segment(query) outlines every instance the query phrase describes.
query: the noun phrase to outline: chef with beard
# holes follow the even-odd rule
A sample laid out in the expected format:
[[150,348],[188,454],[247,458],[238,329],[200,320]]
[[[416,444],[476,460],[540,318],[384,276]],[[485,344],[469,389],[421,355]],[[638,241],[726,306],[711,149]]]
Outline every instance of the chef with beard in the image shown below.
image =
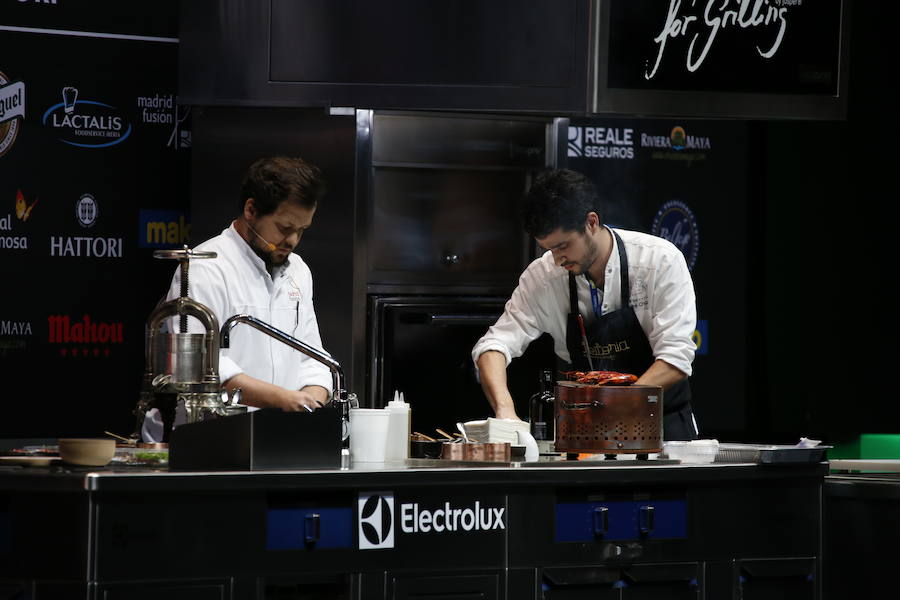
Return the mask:
[[484,392],[498,418],[518,418],[507,384],[506,369],[511,360],[521,355],[531,342],[545,332],[552,336],[556,355],[570,371],[607,370],[637,375],[637,383],[664,387],[664,439],[669,440],[696,440],[697,430],[691,407],[689,381],[696,347],[692,337],[696,326],[695,292],[683,254],[672,243],[653,235],[607,227],[601,220],[598,193],[585,175],[565,169],[540,173],[524,199],[522,210],[525,229],[546,252],[527,267],[499,319],[476,344],[472,353]]
[[[278,156],[259,159],[249,167],[242,184],[237,217],[218,235],[196,246],[195,252],[216,252],[216,258],[191,261],[188,296],[209,308],[221,324],[235,314],[248,314],[320,350],[322,345],[314,307],[311,271],[300,256],[294,253],[303,235],[312,224],[314,215],[325,190],[325,184],[319,169],[300,158]],[[280,408],[286,411],[312,411],[328,402],[332,393],[332,376],[326,366],[248,326],[231,331],[230,349],[221,351],[219,362],[220,381],[227,390],[241,389],[241,403],[252,408]],[[180,270],[176,270],[166,300],[181,296]],[[189,332],[203,332],[197,319],[188,319]]]

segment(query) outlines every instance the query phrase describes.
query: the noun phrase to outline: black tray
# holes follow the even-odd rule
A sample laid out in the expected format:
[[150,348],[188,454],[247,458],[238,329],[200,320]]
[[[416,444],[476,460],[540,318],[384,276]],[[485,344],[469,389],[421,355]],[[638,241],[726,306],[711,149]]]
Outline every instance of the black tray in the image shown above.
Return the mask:
[[790,464],[815,463],[821,462],[826,459],[826,453],[832,446],[818,446],[807,448],[785,445],[759,444],[720,443],[715,462],[724,463]]

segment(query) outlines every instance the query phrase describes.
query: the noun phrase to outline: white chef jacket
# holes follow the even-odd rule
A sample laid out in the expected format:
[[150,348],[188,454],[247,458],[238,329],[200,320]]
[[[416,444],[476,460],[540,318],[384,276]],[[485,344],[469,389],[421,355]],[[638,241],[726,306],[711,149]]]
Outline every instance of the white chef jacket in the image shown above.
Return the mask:
[[[235,314],[248,314],[319,350],[322,345],[313,303],[311,270],[297,254],[291,254],[286,264],[273,270],[273,275],[268,274],[264,263],[238,233],[233,224],[219,235],[197,246],[194,250],[217,252],[217,258],[190,260],[188,297],[209,307],[221,325]],[[332,392],[332,375],[327,367],[246,324],[237,324],[230,332],[230,348],[220,350],[219,368],[220,380],[224,382],[240,373],[289,389],[298,389],[310,385],[318,385]],[[166,300],[180,297],[180,269],[175,272]],[[204,329],[199,320],[188,316],[188,328],[191,333],[202,333]],[[178,318],[169,320],[170,331],[178,331]]]
[[[630,283],[630,302],[641,326],[647,336],[655,359],[663,360],[689,376],[696,348],[693,337],[696,326],[696,300],[692,281],[682,252],[667,240],[644,233],[617,229],[626,249]],[[495,350],[506,356],[507,366],[513,358],[520,356],[531,342],[546,331],[553,337],[556,356],[570,363],[566,340],[566,330],[569,301],[568,271],[556,265],[551,252],[547,251],[528,266],[521,276],[518,284],[499,319],[474,346],[471,356],[475,362],[484,351]],[[618,251],[613,239],[613,248],[606,267],[602,305],[602,315],[621,308],[620,287],[621,275]],[[589,283],[584,275],[576,277],[578,307],[586,326],[597,319],[592,306]]]

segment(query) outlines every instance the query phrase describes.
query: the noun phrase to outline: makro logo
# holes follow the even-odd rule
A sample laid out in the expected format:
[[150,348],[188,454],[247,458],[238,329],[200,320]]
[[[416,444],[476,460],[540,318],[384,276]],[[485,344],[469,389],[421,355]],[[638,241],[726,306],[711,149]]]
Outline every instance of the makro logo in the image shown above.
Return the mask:
[[633,139],[633,129],[629,128],[581,126],[569,126],[568,133],[567,156],[575,158],[598,158],[621,159],[629,160],[634,158]]
[[[0,216],[0,250],[12,249],[13,250],[28,250],[28,240],[27,236],[14,234],[14,228],[13,213],[9,213],[5,216]],[[20,190],[17,190],[15,201],[15,212],[16,222],[25,222],[30,218],[33,209],[37,203],[38,199],[27,201],[24,193]]]
[[664,204],[656,213],[651,228],[651,233],[672,243],[681,250],[685,257],[689,270],[692,270],[696,262],[699,251],[699,234],[696,220],[693,213],[685,203],[679,200],[672,200]]
[[[96,258],[123,258],[123,238],[92,236],[50,236],[50,256]],[[98,201],[92,194],[82,194],[75,204],[74,218],[82,228],[91,228],[97,223],[100,212]]]
[[394,498],[392,493],[377,492],[377,493],[360,494],[358,498],[358,535],[359,549],[386,549],[394,547]]
[[95,321],[90,315],[84,314],[80,320],[76,320],[67,315],[53,315],[48,317],[48,340],[50,344],[66,346],[60,349],[60,356],[109,356],[111,346],[124,343],[123,326],[122,322],[107,322]]
[[181,247],[189,242],[191,225],[187,221],[184,213],[174,210],[139,210],[139,222],[138,245],[143,248],[170,248]]
[[65,86],[61,91],[63,101],[52,106],[46,110],[42,118],[43,124],[56,130],[60,133],[59,141],[76,147],[93,149],[113,146],[122,142],[130,136],[132,127],[119,113],[116,107],[99,101],[79,99],[79,89],[72,86]]
[[6,154],[12,147],[19,133],[20,122],[25,119],[25,84],[21,81],[10,81],[4,73],[0,72],[0,157]]

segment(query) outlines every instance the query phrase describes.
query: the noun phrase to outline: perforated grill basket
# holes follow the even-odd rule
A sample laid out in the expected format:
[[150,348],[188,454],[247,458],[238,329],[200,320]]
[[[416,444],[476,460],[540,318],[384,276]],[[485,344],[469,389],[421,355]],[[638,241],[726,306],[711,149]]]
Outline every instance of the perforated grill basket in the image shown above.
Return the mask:
[[594,386],[559,380],[555,386],[556,451],[570,453],[659,453],[662,449],[662,432],[663,392],[661,387],[637,385],[623,386]]

